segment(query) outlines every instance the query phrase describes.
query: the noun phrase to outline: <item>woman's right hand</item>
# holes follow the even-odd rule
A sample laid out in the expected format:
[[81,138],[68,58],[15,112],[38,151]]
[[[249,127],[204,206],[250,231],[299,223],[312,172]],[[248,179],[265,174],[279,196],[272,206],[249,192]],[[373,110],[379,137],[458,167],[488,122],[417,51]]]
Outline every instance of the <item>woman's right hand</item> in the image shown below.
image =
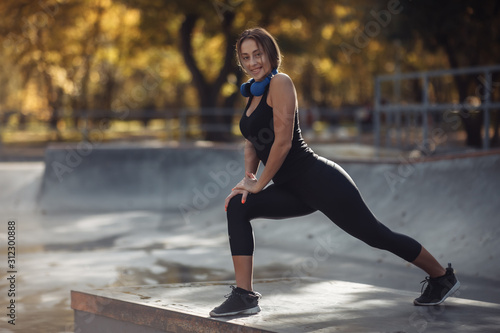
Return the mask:
[[246,201],[247,197],[249,193],[247,190],[237,189],[233,189],[230,194],[226,197],[225,202],[225,209],[227,212],[227,208],[230,201],[234,196],[241,194],[242,196],[241,202],[243,205]]

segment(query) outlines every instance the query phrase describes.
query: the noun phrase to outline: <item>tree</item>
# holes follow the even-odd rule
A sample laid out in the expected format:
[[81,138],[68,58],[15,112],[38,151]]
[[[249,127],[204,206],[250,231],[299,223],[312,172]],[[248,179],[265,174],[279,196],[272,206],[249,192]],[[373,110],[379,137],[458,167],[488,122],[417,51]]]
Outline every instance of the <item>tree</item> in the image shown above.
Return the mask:
[[[211,83],[206,77],[200,69],[195,59],[192,42],[193,31],[196,23],[200,18],[199,14],[194,12],[186,14],[180,30],[181,51],[186,64],[192,75],[194,83],[199,95],[201,110],[201,117],[203,125],[214,125],[221,122],[215,118],[213,112],[217,104],[217,100],[222,86],[227,80],[229,73],[234,72],[234,55],[232,42],[235,38],[233,31],[233,24],[235,17],[235,12],[226,9],[221,15],[221,30],[225,40],[223,60],[222,66],[216,78]],[[223,135],[227,132],[216,132],[208,131],[205,137],[207,140],[218,141],[224,141],[229,139]]]
[[[239,95],[239,85],[243,77],[242,71],[236,67],[234,47],[238,34],[247,27],[263,26],[276,36],[284,53],[291,57],[295,56],[312,59],[328,57],[329,49],[323,46],[325,40],[318,32],[331,17],[331,11],[335,1],[328,0],[316,0],[307,2],[299,0],[284,2],[276,0],[254,0],[250,1],[232,0],[214,0],[205,2],[180,0],[171,1],[166,4],[151,0],[138,2],[122,0],[128,5],[141,10],[142,16],[142,32],[156,45],[177,44],[191,75],[193,85],[196,89],[201,110],[202,123],[206,125],[222,125],[231,128],[232,117],[220,115],[214,117],[209,115],[220,106],[233,107]],[[237,80],[232,79],[232,93],[221,98],[222,87],[227,84],[231,76]],[[219,133],[206,132],[206,140],[227,140],[227,138]],[[219,40],[219,49],[210,46],[214,40]],[[332,74],[322,73],[317,80]],[[180,22],[176,27],[166,22]],[[163,35],[164,39],[158,39],[158,34]],[[329,96],[326,92],[323,96]],[[300,82],[300,77],[296,80]]]
[[[55,131],[57,139],[61,139],[57,125],[61,117],[64,95],[68,93],[78,99],[74,105],[76,109],[87,111],[89,103],[88,88],[93,56],[95,52],[98,39],[100,21],[104,8],[97,2],[81,0],[61,4],[55,1],[39,1],[36,5],[13,1],[3,2],[3,9],[8,19],[3,21],[1,28],[6,33],[2,43],[9,49],[10,57],[14,60],[13,65],[18,66],[23,77],[22,90],[30,81],[35,80],[47,101],[46,106],[50,127]],[[80,25],[76,30],[74,20],[83,19],[82,13],[90,22],[88,31]],[[76,59],[83,59],[82,64],[74,67]],[[70,80],[73,83],[70,88],[68,84]],[[81,76],[76,74],[81,71]]]
[[[11,86],[11,90],[24,92],[14,94],[20,101],[33,99],[32,92],[26,89],[36,84],[36,92],[44,102],[36,109],[24,110],[22,106],[16,108],[35,115],[42,120],[47,120],[59,139],[58,125],[62,115],[62,110],[72,111],[73,123],[76,128],[82,115],[91,120],[85,124],[89,129],[94,125],[99,124],[103,117],[95,114],[114,109],[116,114],[110,118],[126,119],[130,109],[143,107],[151,103],[152,96],[144,96],[140,90],[145,85],[151,86],[151,68],[144,61],[158,62],[157,51],[151,47],[144,47],[137,42],[140,36],[135,29],[138,23],[136,10],[128,10],[123,4],[100,0],[78,0],[67,2],[47,0],[32,4],[16,1],[8,0],[1,3],[0,8],[7,18],[0,22],[0,40],[4,47],[2,51],[7,62],[22,75],[19,83],[12,77],[5,77],[10,83],[3,89],[2,94]],[[162,88],[155,81],[156,92]],[[135,78],[128,73],[137,73]],[[174,62],[171,66],[179,66]]]
[[[241,5],[241,1],[234,1],[230,3],[225,3],[221,1],[187,1],[178,0],[165,3],[152,0],[138,2],[125,0],[124,3],[141,11],[141,28],[144,35],[148,37],[151,44],[156,46],[177,45],[185,64],[191,75],[192,82],[198,96],[198,104],[200,108],[200,118],[204,127],[208,129],[204,136],[206,140],[225,141],[229,139],[227,133],[232,124],[232,117],[223,114],[218,112],[221,105],[232,108],[238,90],[235,86],[240,82],[233,82],[233,92],[221,103],[221,92],[224,85],[229,84],[228,78],[231,73],[238,81],[241,77],[235,64],[234,51],[234,42],[236,38],[235,19],[237,6]],[[212,131],[215,125],[221,125],[226,127],[226,131]],[[196,40],[198,48],[193,47]],[[217,44],[221,47],[213,47]]]
[[[2,33],[1,41],[14,67],[18,67],[22,76],[21,90],[33,79],[37,79],[39,87],[47,101],[46,106],[40,106],[48,108],[49,114],[49,123],[52,129],[56,130],[58,138],[57,125],[61,105],[62,91],[53,78],[57,73],[57,63],[61,60],[54,53],[54,40],[59,40],[59,35],[53,29],[57,14],[63,12],[68,16],[74,13],[75,9],[81,6],[81,2],[76,1],[70,4],[60,5],[56,2],[41,1],[34,5],[28,3],[13,1],[4,1],[1,6],[5,18],[0,25]],[[62,28],[69,20],[63,20],[64,14],[61,19],[63,23],[58,25]]]

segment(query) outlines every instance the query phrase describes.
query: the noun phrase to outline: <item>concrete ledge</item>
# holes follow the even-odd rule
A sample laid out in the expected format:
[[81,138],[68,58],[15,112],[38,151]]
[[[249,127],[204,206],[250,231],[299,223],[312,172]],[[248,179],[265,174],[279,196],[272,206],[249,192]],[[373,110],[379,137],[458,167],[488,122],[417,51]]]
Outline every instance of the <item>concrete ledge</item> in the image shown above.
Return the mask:
[[90,332],[96,333],[101,332],[146,332],[150,333],[163,332],[237,332],[247,332],[266,333],[270,331],[256,329],[248,327],[239,327],[238,324],[228,322],[212,320],[208,318],[199,317],[192,314],[180,312],[179,310],[174,311],[151,305],[141,304],[130,302],[78,292],[72,291],[71,295],[72,301],[72,306],[75,310],[75,332],[79,332],[83,333]]
[[457,298],[451,298],[441,306],[431,307],[417,307],[411,304],[417,294],[368,285],[339,281],[329,281],[314,279],[279,279],[255,281],[255,289],[264,295],[260,303],[263,311],[256,315],[216,319],[208,317],[208,312],[224,300],[223,296],[229,292],[228,283],[179,284],[98,289],[90,291],[71,291],[71,305],[75,312],[75,332],[83,333],[118,332],[205,332],[334,332],[497,332],[500,325],[500,305]]
[[66,147],[52,146],[45,151],[45,170],[39,198],[39,207],[45,212],[101,212],[131,210],[145,210],[182,212],[202,209],[216,202],[221,203],[234,185],[241,179],[244,169],[242,152],[235,149],[188,147],[181,148],[159,147],[87,147],[71,146]]

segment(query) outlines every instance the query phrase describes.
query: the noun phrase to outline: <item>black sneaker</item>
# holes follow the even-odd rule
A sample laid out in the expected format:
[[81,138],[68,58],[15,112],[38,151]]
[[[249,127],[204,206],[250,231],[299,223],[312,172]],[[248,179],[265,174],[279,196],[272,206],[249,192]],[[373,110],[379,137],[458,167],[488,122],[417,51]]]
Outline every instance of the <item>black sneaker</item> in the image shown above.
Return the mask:
[[215,317],[238,315],[244,314],[246,315],[255,314],[261,311],[257,301],[261,298],[261,294],[252,291],[248,291],[244,289],[237,287],[231,286],[232,292],[224,297],[228,298],[219,306],[215,308],[210,312],[210,316]]
[[460,287],[460,283],[455,276],[454,271],[449,262],[445,275],[435,278],[430,278],[428,275],[423,282],[422,290],[427,283],[427,287],[420,297],[414,300],[415,305],[425,306],[429,306],[441,304],[444,300],[455,293]]

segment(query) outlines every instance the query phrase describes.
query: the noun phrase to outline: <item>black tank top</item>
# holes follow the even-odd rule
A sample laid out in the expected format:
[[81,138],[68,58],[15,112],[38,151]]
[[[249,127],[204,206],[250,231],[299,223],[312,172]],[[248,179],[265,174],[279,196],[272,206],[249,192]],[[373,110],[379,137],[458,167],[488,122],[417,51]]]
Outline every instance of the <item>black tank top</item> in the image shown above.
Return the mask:
[[[252,101],[253,96],[250,97],[240,121],[240,129],[243,136],[253,144],[257,155],[264,165],[267,163],[268,157],[275,138],[273,122],[273,108],[267,104],[268,86],[262,96],[261,100],[255,110],[249,116],[245,115]],[[298,117],[298,111],[296,109],[294,119],[294,127],[292,145],[282,165],[273,178],[274,184],[282,184],[298,176],[310,167],[318,157],[307,145],[302,137]]]

